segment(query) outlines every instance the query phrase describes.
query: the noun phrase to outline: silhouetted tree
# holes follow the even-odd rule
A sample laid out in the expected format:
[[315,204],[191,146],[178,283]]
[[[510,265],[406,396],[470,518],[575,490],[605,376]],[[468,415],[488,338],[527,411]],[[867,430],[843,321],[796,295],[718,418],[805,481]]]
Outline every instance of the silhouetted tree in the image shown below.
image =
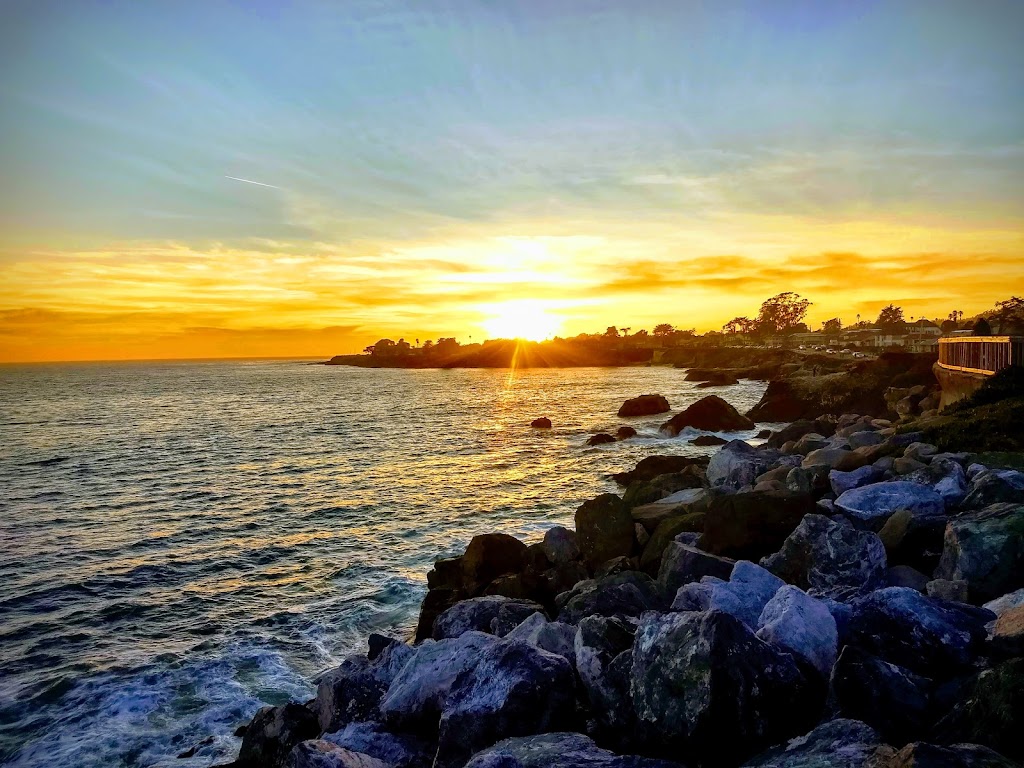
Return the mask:
[[1024,298],[1013,296],[1006,300],[996,302],[996,310],[991,317],[999,323],[1000,333],[1006,334],[1011,333],[1015,335],[1024,330]]
[[812,303],[795,292],[783,292],[766,300],[762,305],[756,321],[758,331],[767,334],[773,334],[791,330],[802,321]]
[[823,332],[828,333],[839,333],[842,329],[842,324],[840,318],[836,317],[825,321],[823,325]]
[[992,330],[990,325],[986,319],[982,317],[975,322],[973,328],[973,334],[976,336],[992,336]]
[[395,342],[389,339],[385,338],[381,339],[372,346],[370,354],[376,356],[386,356],[392,353],[395,346]]
[[672,324],[662,323],[655,326],[653,330],[653,335],[659,337],[670,336],[675,330]]
[[604,333],[605,337],[615,338],[619,337],[619,330],[614,326],[609,326]]
[[634,337],[642,337],[646,338],[649,335],[647,330],[646,329],[642,329],[637,331],[634,335]]
[[757,327],[757,323],[746,317],[736,317],[724,324],[721,330],[725,333],[730,334],[752,333]]
[[876,321],[876,325],[880,328],[885,329],[893,329],[905,323],[903,308],[891,304],[882,308]]

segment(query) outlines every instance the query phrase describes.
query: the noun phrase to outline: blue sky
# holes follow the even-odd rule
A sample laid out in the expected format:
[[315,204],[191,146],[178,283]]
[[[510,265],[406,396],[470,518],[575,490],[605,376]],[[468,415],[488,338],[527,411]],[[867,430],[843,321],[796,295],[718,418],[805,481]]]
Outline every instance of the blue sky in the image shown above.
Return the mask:
[[[801,232],[829,225],[874,227],[875,236],[836,243],[859,252],[898,253],[906,243],[921,248],[972,231],[973,252],[1018,252],[1024,190],[1024,2],[448,2],[211,2],[7,2],[0,6],[0,250],[3,264],[24,270],[84,249],[122,252],[122,266],[144,243],[148,261],[174,262],[156,246],[207,252],[211,247],[304,253],[323,245],[342,261],[348,251],[381,258],[401,247],[462,248],[498,237],[600,237],[613,243],[627,231],[636,260],[687,259],[728,252],[769,259],[828,247],[816,237],[804,247]],[[0,297],[0,308],[70,311],[68,299],[47,298],[26,283]],[[932,239],[892,234],[882,243],[875,229],[884,226],[930,230]],[[669,229],[707,235],[700,245],[666,236]],[[440,330],[439,317],[412,313],[416,321]],[[374,319],[353,312],[350,324],[370,329]],[[612,251],[586,258],[614,264]]]

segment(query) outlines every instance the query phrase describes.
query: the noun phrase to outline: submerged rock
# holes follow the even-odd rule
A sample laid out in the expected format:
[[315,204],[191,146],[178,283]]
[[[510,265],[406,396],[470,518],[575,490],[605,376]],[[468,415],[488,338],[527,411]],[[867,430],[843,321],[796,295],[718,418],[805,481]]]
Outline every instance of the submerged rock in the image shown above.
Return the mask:
[[546,417],[540,417],[532,421],[530,426],[534,428],[544,429],[548,429],[552,428],[552,423],[550,419]]
[[694,403],[661,425],[661,431],[674,437],[688,427],[703,431],[728,431],[749,430],[755,427],[754,422],[742,415],[730,404],[718,396],[709,395]]
[[616,438],[610,434],[601,432],[593,435],[588,439],[586,444],[589,446],[593,446],[612,443],[616,442]]

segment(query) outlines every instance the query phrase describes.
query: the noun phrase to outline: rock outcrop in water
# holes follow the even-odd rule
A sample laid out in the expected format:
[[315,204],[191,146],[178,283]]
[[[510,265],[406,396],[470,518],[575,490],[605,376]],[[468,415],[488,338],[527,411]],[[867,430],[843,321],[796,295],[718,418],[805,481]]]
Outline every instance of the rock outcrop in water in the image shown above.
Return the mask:
[[370,654],[354,656],[321,676],[315,701],[261,709],[245,731],[237,767],[462,768],[616,768],[837,766],[895,768],[914,765],[1011,766],[1024,758],[1024,476],[978,464],[967,454],[943,453],[879,419],[847,415],[793,423],[756,448],[733,440],[712,456],[705,472],[699,460],[653,455],[615,478],[626,492],[596,496],[577,509],[574,530],[554,526],[535,544],[501,534],[476,536],[462,556],[437,561],[430,572],[414,643],[373,636]]

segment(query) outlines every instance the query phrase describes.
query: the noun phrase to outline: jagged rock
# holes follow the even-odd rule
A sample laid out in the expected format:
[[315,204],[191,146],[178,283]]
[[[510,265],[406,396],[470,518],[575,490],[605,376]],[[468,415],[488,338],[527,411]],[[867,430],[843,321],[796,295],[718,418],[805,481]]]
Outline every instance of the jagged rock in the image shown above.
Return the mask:
[[634,533],[637,544],[642,550],[650,540],[650,535],[644,525],[638,522],[634,524]]
[[648,573],[657,574],[666,548],[674,541],[679,534],[686,532],[699,534],[703,531],[706,515],[703,511],[675,515],[661,521],[654,530],[649,541],[643,550],[640,561],[640,568]]
[[464,768],[681,768],[678,764],[665,761],[634,756],[619,756],[598,747],[590,738],[578,733],[549,733],[540,735],[507,739],[475,755]]
[[542,542],[542,548],[545,555],[552,564],[558,565],[576,560],[580,557],[580,553],[575,532],[562,526],[554,526],[545,532]]
[[703,510],[707,506],[704,502],[710,499],[711,494],[704,488],[688,488],[676,492],[657,501],[631,508],[631,516],[634,522],[643,525],[646,530],[653,532],[659,524],[668,519],[685,515],[693,511]]
[[847,491],[835,500],[835,507],[850,519],[857,527],[878,531],[895,511],[908,510],[916,517],[929,517],[940,516],[945,513],[945,502],[932,488],[911,482],[897,481],[864,486]]
[[601,445],[616,442],[616,438],[610,434],[601,432],[593,435],[587,440],[586,444],[589,446]]
[[629,558],[622,556],[617,556],[595,568],[594,574],[594,578],[599,580],[605,577],[636,569],[637,561],[633,558]]
[[744,763],[744,768],[871,768],[871,762],[881,743],[879,736],[871,727],[860,721],[841,718],[822,723],[808,734],[791,739],[787,744],[773,748]]
[[850,490],[874,483],[881,479],[882,472],[873,466],[869,465],[851,471],[845,472],[837,470],[830,470],[828,476],[831,487],[837,497]]
[[465,589],[472,595],[476,595],[499,576],[520,572],[526,563],[527,547],[523,542],[509,535],[500,533],[491,533],[474,536],[461,559],[462,581]]
[[944,747],[917,742],[907,745],[891,756],[877,756],[870,768],[1013,768],[1014,763],[990,749],[983,746],[972,744],[960,744]]
[[960,602],[968,602],[968,585],[966,581],[958,580],[935,579],[930,581],[926,584],[925,593],[930,597],[949,601]]
[[809,468],[793,467],[787,474],[785,483],[788,490],[798,493],[810,494],[816,497],[824,495],[830,488],[828,477],[830,471],[827,466],[817,466]]
[[443,589],[462,590],[462,557],[444,558],[436,560],[427,575],[428,589]]
[[587,616],[639,616],[643,611],[658,607],[661,603],[657,587],[652,579],[644,573],[629,571],[598,579],[580,582],[563,598],[558,617],[559,621],[574,625]]
[[725,445],[729,442],[727,439],[714,435],[700,435],[690,441],[691,445],[699,447],[705,447]]
[[632,652],[631,697],[638,719],[649,726],[665,746],[683,750],[686,755],[711,764],[728,764],[739,761],[774,743],[805,731],[815,721],[820,704],[791,656],[758,639],[741,621],[726,613],[711,611],[704,613],[645,613],[638,628]]
[[888,567],[886,581],[887,586],[895,586],[908,587],[914,589],[918,592],[927,593],[927,586],[929,582],[929,578],[924,574],[909,566],[903,565]]
[[325,740],[309,740],[297,744],[290,753],[287,760],[287,768],[391,768],[393,767],[371,756],[350,750]]
[[983,607],[993,612],[997,617],[1009,610],[1019,606],[1024,605],[1024,588],[1008,593],[1000,597],[985,603]]
[[620,663],[613,668],[613,662],[622,655],[627,656],[631,665],[631,649],[636,627],[621,618],[592,616],[583,618],[580,622],[574,640],[574,650],[579,678],[586,693],[593,716],[604,727],[622,729],[632,725],[632,710],[629,698],[629,683],[628,672],[624,674]]
[[718,581],[711,577],[684,585],[678,590],[672,606],[672,610],[718,610],[731,614],[742,621],[753,630],[757,629],[758,621],[765,606],[785,583],[765,569],[748,561],[740,560],[734,566],[728,581]]
[[318,737],[320,731],[316,716],[304,706],[294,703],[288,703],[281,706],[261,708],[252,719],[244,734],[236,763],[239,768],[281,768],[286,765],[289,753],[298,743]]
[[436,751],[436,746],[409,734],[396,734],[388,732],[377,722],[359,722],[349,724],[340,731],[325,735],[323,739],[338,746],[373,757],[394,768],[430,768]]
[[680,491],[690,489],[702,489],[704,482],[703,472],[700,467],[692,466],[679,472],[663,474],[650,480],[635,482],[628,487],[622,498],[624,505],[630,509],[664,500]]
[[691,466],[705,467],[708,459],[699,457],[653,455],[646,457],[639,462],[632,470],[612,474],[611,478],[620,486],[628,486],[635,482],[646,481],[663,474],[679,472]]
[[726,401],[716,395],[709,395],[694,403],[661,425],[661,431],[672,436],[679,435],[687,426],[699,430],[713,432],[747,430],[755,428],[754,422],[742,415]]
[[374,660],[390,646],[402,643],[398,639],[377,633],[372,633],[367,637],[368,647],[367,657],[370,661]]
[[707,469],[707,480],[712,487],[722,487],[736,489],[749,485],[753,485],[757,477],[777,465],[782,458],[781,454],[753,447],[741,440],[732,440],[711,457]]
[[535,428],[544,429],[549,429],[552,427],[552,423],[550,419],[546,417],[539,417],[541,418],[534,419],[531,423],[531,427]]
[[858,530],[845,521],[835,521],[821,515],[813,514],[805,517],[776,554],[762,560],[761,565],[786,581],[817,596],[841,598],[874,589],[884,583],[886,572],[886,560],[885,551],[879,538],[871,532]]
[[931,487],[943,500],[948,511],[962,502],[967,494],[968,486],[966,475],[961,465],[957,462],[950,459],[941,459],[935,458],[925,467],[903,477],[904,481],[919,483]]
[[922,737],[928,724],[929,692],[930,681],[900,666],[886,662],[856,647],[847,645],[840,654],[831,672],[829,707],[840,716],[863,721],[878,730],[886,741],[899,745]]
[[782,490],[719,496],[709,501],[699,548],[711,553],[737,559],[756,559],[776,551],[805,516],[815,511],[815,500],[809,495]]
[[617,415],[622,418],[660,414],[671,410],[667,399],[659,394],[646,394],[626,400],[619,409]]
[[504,640],[484,648],[476,664],[458,677],[445,702],[439,726],[438,749],[434,764],[435,768],[451,768],[464,765],[473,754],[505,738],[568,729],[572,725],[575,697],[575,682],[572,667],[564,657],[550,653],[524,642]]
[[625,440],[634,437],[638,434],[635,428],[628,426],[621,426],[617,428],[615,436],[617,440]]
[[897,510],[884,524],[878,534],[884,545],[890,563],[908,565],[924,573],[932,573],[938,564],[942,552],[947,518],[939,516],[931,517],[920,517],[907,510]]
[[673,542],[668,545],[663,555],[658,575],[658,585],[662,594],[671,599],[683,584],[698,581],[705,576],[713,576],[727,580],[735,564],[733,560],[713,555],[691,546]]
[[969,667],[982,650],[986,638],[985,623],[994,616],[983,609],[935,600],[908,587],[888,587],[854,600],[849,642],[891,663],[905,667],[921,675],[948,677]]
[[375,659],[371,660],[364,656],[353,656],[348,658],[338,667],[322,675],[318,682],[316,698],[312,708],[317,718],[321,732],[332,732],[352,722],[378,719],[380,702],[388,687],[401,669],[417,653],[411,646],[396,642],[386,647]]
[[1000,663],[976,676],[952,711],[937,723],[933,732],[933,739],[941,743],[968,741],[983,744],[1018,761],[1024,762],[1024,741],[1020,738],[1024,729],[1024,658],[1015,658]]
[[1024,503],[1024,473],[1014,470],[1006,469],[1002,470],[994,469],[988,469],[980,465],[972,465],[972,468],[977,468],[972,475],[968,492],[961,505],[964,509],[977,509],[1001,502]]
[[586,502],[578,508],[575,514],[575,524],[578,544],[583,558],[589,567],[593,568],[608,560],[618,556],[628,556],[632,553],[634,532],[632,517],[620,498],[614,494],[603,494]]
[[765,605],[758,621],[757,637],[789,651],[805,660],[826,679],[836,659],[838,639],[836,624],[827,607],[820,601],[791,585],[783,585]]
[[505,640],[516,640],[524,642],[563,657],[575,666],[575,657],[574,644],[577,631],[576,627],[560,622],[551,622],[541,613],[537,612],[531,615],[505,636]]
[[464,671],[473,667],[484,650],[492,644],[500,641],[492,635],[471,631],[456,638],[434,641],[425,641],[418,646],[416,656],[407,663],[394,679],[381,703],[381,711],[386,722],[400,728],[415,729],[417,725],[435,723],[445,701],[457,677]]
[[493,624],[503,608],[514,608],[514,615],[521,621],[536,611],[543,611],[543,606],[531,601],[517,600],[497,595],[489,595],[460,601],[442,613],[435,621],[432,635],[434,640],[458,637],[471,630],[496,634]]
[[990,600],[1024,586],[1024,505],[1003,503],[991,505],[979,511],[966,512],[950,520],[946,528],[943,554],[935,574],[939,578],[967,581],[972,599],[978,602]]

